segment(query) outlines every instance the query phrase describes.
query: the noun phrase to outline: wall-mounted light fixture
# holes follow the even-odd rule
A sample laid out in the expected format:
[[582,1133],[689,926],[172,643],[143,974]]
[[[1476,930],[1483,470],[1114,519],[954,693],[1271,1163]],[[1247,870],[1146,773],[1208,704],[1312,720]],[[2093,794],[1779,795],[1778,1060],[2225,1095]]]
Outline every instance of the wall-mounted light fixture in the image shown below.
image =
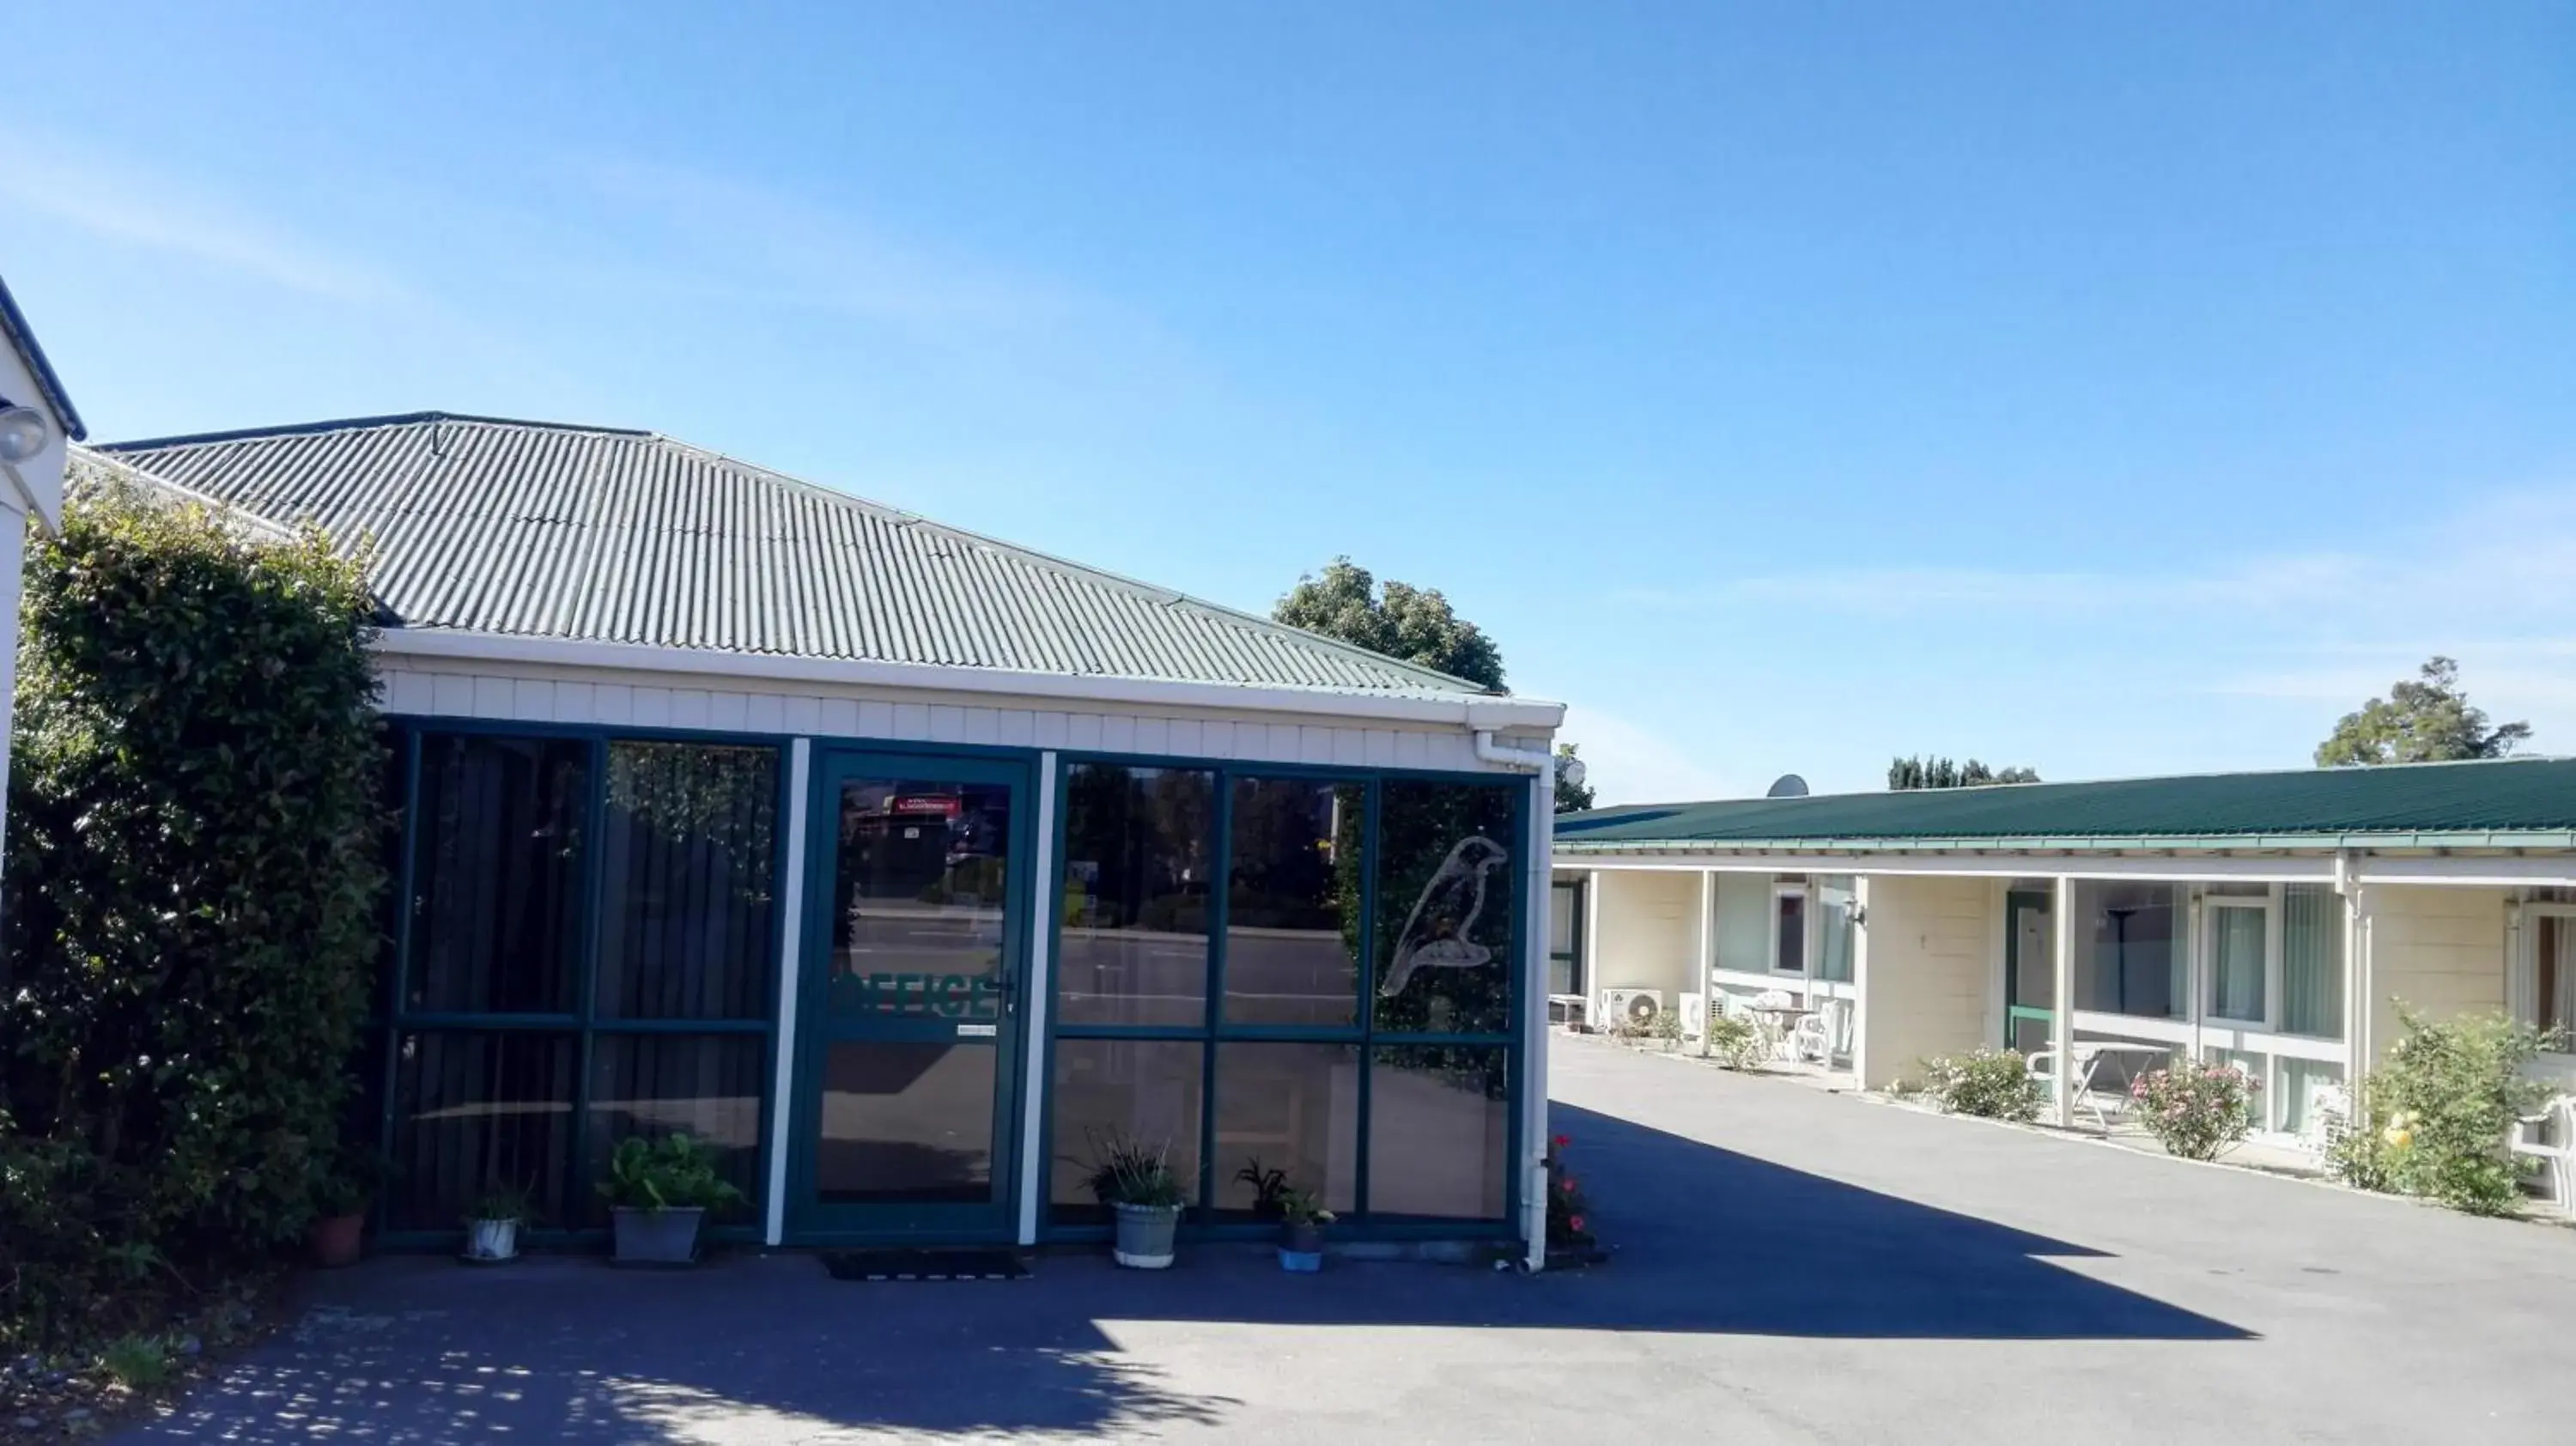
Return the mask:
[[19,470],[19,464],[29,461],[42,453],[51,440],[51,428],[45,416],[35,409],[0,398],[0,473],[5,475],[16,497],[18,508],[41,526],[51,527],[51,520],[36,495]]

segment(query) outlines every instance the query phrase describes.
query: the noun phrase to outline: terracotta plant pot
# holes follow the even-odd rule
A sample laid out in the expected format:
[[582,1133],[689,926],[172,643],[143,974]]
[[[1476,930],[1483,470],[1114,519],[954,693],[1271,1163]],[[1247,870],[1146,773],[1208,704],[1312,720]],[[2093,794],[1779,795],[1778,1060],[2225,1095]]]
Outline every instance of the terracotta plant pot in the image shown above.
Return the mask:
[[310,1246],[314,1264],[324,1268],[340,1268],[355,1264],[361,1257],[365,1213],[358,1212],[344,1215],[323,1217],[317,1220],[311,1229]]

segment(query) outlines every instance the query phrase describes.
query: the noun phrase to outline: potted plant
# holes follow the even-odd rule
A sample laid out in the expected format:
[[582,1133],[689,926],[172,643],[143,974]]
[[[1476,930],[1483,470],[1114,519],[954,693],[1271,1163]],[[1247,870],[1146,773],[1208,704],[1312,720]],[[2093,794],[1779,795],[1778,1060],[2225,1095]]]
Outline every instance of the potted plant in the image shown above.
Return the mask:
[[339,1268],[354,1264],[361,1256],[364,1221],[387,1172],[383,1160],[373,1152],[345,1144],[335,1148],[317,1172],[313,1185],[313,1203],[316,1214],[309,1240],[313,1262],[324,1268]]
[[1283,1270],[1294,1273],[1313,1273],[1322,1269],[1323,1228],[1337,1218],[1312,1192],[1292,1189],[1284,1192],[1279,1200],[1282,1228],[1279,1258]]
[[1100,1157],[1089,1181],[1096,1198],[1113,1212],[1114,1227],[1113,1257],[1120,1266],[1140,1269],[1167,1269],[1174,1261],[1177,1224],[1185,1200],[1181,1183],[1168,1164],[1168,1145],[1148,1146],[1134,1140],[1114,1137],[1098,1152]]
[[486,1187],[465,1219],[468,1235],[464,1259],[478,1263],[501,1263],[517,1258],[517,1232],[532,1216],[529,1192],[523,1187],[506,1182]]
[[622,1141],[611,1156],[607,1178],[597,1188],[612,1207],[615,1243],[614,1260],[620,1264],[686,1265],[695,1262],[701,1227],[706,1214],[742,1202],[742,1192],[718,1174],[715,1155],[685,1134],[676,1133],[651,1141],[635,1136]]

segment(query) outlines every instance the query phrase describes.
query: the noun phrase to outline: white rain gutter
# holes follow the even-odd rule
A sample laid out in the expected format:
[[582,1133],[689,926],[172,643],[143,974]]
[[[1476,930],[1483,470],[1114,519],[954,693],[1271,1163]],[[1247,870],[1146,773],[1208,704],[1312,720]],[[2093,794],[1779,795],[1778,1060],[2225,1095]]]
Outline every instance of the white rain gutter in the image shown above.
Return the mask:
[[1507,766],[1533,770],[1547,766],[1548,754],[1494,744],[1494,731],[1507,728],[1555,729],[1564,720],[1565,704],[1529,698],[1470,694],[1451,697],[1049,673],[943,665],[835,659],[521,636],[460,630],[387,628],[378,637],[377,652],[407,658],[684,674],[749,683],[793,683],[1055,700],[1284,713],[1464,727],[1476,733],[1477,757]]

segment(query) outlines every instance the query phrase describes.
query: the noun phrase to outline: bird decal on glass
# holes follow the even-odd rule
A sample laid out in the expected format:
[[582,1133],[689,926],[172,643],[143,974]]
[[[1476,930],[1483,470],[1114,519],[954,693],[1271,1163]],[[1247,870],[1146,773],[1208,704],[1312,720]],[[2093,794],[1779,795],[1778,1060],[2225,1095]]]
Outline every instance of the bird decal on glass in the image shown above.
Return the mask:
[[1505,848],[1488,838],[1473,834],[1455,845],[1432,875],[1415,902],[1398,939],[1391,967],[1379,992],[1386,998],[1399,996],[1419,969],[1482,967],[1493,960],[1493,949],[1476,941],[1472,934],[1487,897],[1487,875],[1509,858]]

